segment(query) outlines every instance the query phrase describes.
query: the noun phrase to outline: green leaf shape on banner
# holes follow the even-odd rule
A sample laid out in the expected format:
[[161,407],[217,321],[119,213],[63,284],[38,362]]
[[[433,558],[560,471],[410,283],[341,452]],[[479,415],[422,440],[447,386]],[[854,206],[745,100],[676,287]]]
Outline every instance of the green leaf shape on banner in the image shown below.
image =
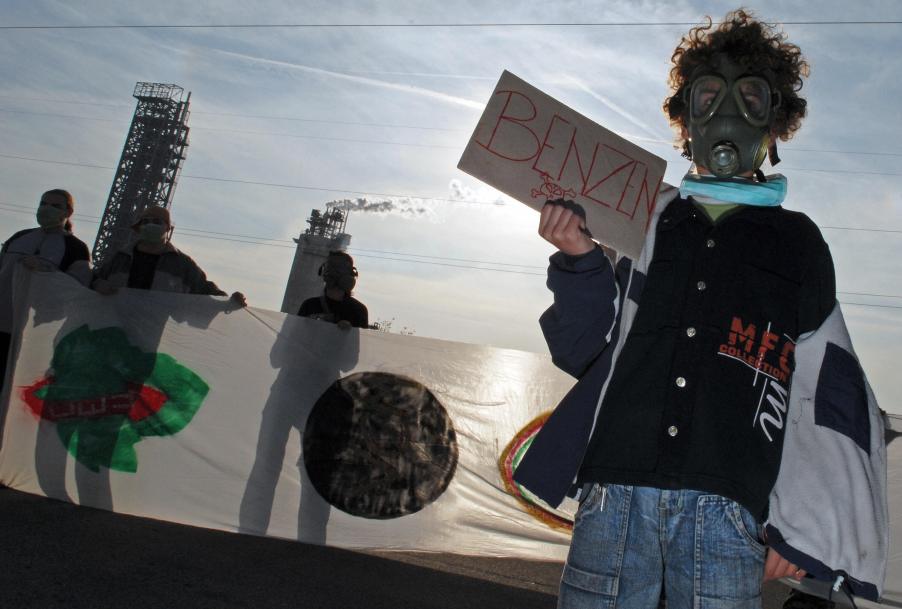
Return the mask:
[[152,416],[136,422],[129,422],[140,436],[157,436],[172,435],[182,430],[193,418],[209,391],[209,385],[191,370],[180,364],[172,357],[166,354],[157,354],[156,362],[151,375],[144,383],[158,389],[167,395],[167,401],[163,408]]
[[37,391],[38,396],[45,400],[74,400],[96,398],[124,391],[129,382],[152,386],[166,395],[166,403],[155,413],[136,422],[121,414],[97,417],[62,420],[56,423],[58,434],[68,452],[95,473],[102,466],[119,471],[133,473],[137,471],[137,457],[134,445],[144,437],[172,435],[182,430],[192,420],[209,391],[209,385],[195,373],[167,354],[146,353],[130,344],[123,330],[115,327],[91,330],[85,325],[68,334],[57,344],[52,361],[53,382]]
[[54,381],[48,388],[44,398],[51,400],[77,400],[113,394],[124,391],[128,381],[142,383],[150,376],[155,364],[156,357],[155,353],[146,353],[131,344],[121,328],[114,327],[91,330],[86,324],[67,334],[56,346],[51,363]]
[[99,472],[101,466],[118,471],[133,473],[137,471],[137,456],[134,446],[142,437],[133,429],[127,417],[119,415],[96,419],[67,420],[57,423],[58,433],[68,452],[87,468],[94,472]]

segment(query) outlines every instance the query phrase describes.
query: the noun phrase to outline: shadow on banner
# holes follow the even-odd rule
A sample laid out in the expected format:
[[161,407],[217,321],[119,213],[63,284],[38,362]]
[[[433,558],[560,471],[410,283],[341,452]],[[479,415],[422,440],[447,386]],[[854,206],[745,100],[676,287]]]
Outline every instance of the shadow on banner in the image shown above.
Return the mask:
[[[358,329],[341,330],[334,324],[288,315],[280,329],[271,328],[277,335],[270,353],[270,365],[280,371],[272,386],[263,409],[254,462],[240,505],[239,518],[239,532],[265,536],[270,523],[277,484],[283,470],[286,451],[292,429],[296,429],[302,439],[306,422],[317,400],[341,375],[355,367],[359,356],[360,334]],[[297,523],[297,540],[304,542],[324,545],[331,507],[316,491],[310,481],[304,465],[302,456],[294,466],[298,468],[300,495]]]

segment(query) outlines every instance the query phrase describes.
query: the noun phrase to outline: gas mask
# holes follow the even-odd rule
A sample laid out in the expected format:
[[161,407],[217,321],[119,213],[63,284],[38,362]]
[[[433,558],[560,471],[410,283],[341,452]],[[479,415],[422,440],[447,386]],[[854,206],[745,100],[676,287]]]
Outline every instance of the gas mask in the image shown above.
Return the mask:
[[329,256],[321,269],[323,279],[327,288],[338,288],[344,291],[349,295],[356,285],[356,279],[358,275],[357,269],[349,259],[343,256]]
[[752,74],[723,55],[713,61],[716,68],[706,68],[693,78],[688,89],[688,124],[692,159],[716,177],[723,179],[753,172],[759,168],[768,152],[772,148],[772,164],[778,162],[770,135],[775,110],[781,102],[779,91],[774,92],[766,77]]

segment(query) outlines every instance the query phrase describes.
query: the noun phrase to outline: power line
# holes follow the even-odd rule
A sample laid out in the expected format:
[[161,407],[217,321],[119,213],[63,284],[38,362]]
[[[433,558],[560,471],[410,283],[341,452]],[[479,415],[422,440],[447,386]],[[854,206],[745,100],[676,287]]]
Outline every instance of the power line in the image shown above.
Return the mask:
[[132,104],[120,103],[110,103],[92,102],[77,100],[64,100],[56,98],[26,97],[11,95],[0,95],[0,99],[9,99],[29,101],[35,101],[70,104],[83,105],[90,105],[117,108],[132,108]]
[[[182,174],[182,178],[231,183],[266,186],[280,188],[307,190],[312,191],[387,197],[403,199],[414,199],[458,203],[486,205],[498,205],[498,202],[480,201],[472,201],[405,194],[372,192],[347,189],[319,187],[302,185],[287,184],[196,175]],[[5,158],[43,163],[112,170],[116,167],[84,163],[60,161],[0,153],[0,158]],[[895,233],[902,233],[902,230],[831,226],[821,226],[821,229]],[[786,168],[796,171],[829,171],[810,168]],[[857,173],[838,170],[834,171],[838,173]],[[879,174],[883,175],[897,175],[902,176],[902,174]]]
[[266,132],[225,128],[194,126],[191,130],[203,130],[256,135],[315,140],[331,141],[360,144],[368,144],[391,145],[410,147],[457,150],[462,151],[461,145],[456,146],[414,143],[380,140],[365,140],[359,139],[286,133]]
[[[649,22],[612,21],[608,22],[461,22],[440,23],[436,22],[416,23],[261,23],[235,24],[122,24],[10,25],[0,26],[0,30],[102,30],[125,29],[162,29],[166,30],[199,29],[338,29],[342,28],[365,29],[407,29],[428,28],[432,29],[449,28],[499,28],[516,27],[525,28],[558,27],[576,28],[589,27],[688,27],[700,25],[699,21],[667,21]],[[782,26],[860,26],[901,25],[902,21],[894,20],[809,20],[805,21],[782,21],[777,23]]]
[[[193,175],[182,173],[181,178],[228,183],[263,186],[278,188],[322,192],[326,192],[406,199],[415,199],[479,205],[498,205],[504,203],[485,201],[472,201],[405,194],[373,192],[347,189],[267,182],[252,180]],[[51,164],[113,170],[116,167],[91,164],[42,159],[17,155],[0,154],[0,158],[4,158]],[[825,170],[813,168],[788,168],[788,170],[830,173],[838,173],[858,175],[869,175],[902,176],[902,173],[880,172],[864,172],[841,170]]]
[[[397,252],[390,252],[360,248],[349,248],[358,257],[413,263],[425,264],[448,267],[536,276],[545,276],[545,272],[537,273],[506,269],[419,260],[408,258],[395,258],[357,252],[375,252],[396,255],[420,257],[442,260],[462,261],[502,266],[511,266],[527,268],[543,268],[534,266],[509,263],[443,257]],[[181,228],[179,233],[184,237],[209,239],[248,244],[293,249],[294,246],[268,242],[234,239],[216,235],[225,235],[230,233],[217,233],[200,229]],[[840,301],[842,304],[867,307],[895,309],[902,309],[902,306]],[[888,298],[902,298],[902,295],[893,295],[869,293],[837,291],[837,294],[854,295]],[[6,206],[11,204],[0,203],[0,211],[4,211],[31,215],[32,212],[14,209],[2,209]],[[206,232],[215,234],[209,235],[185,233],[186,230],[201,233]],[[266,241],[286,241],[279,239],[266,239]],[[94,218],[97,222],[97,217],[81,215],[87,218]]]
[[182,174],[180,177],[201,180],[250,185],[268,186],[276,188],[293,189],[322,192],[329,192],[343,194],[352,194],[403,199],[415,199],[479,205],[496,205],[500,203],[485,201],[470,201],[414,195],[391,193],[386,193],[330,188],[297,185],[225,178]]
[[890,305],[885,305],[862,303],[842,301],[838,301],[844,305],[848,305],[879,308],[894,309],[902,309],[902,306]]
[[[206,176],[193,175],[182,173],[181,178],[250,185],[266,186],[278,188],[323,192],[329,192],[341,194],[353,194],[367,196],[436,201],[473,205],[505,205],[499,201],[473,201],[406,194],[375,192],[323,187],[277,183]],[[0,154],[0,158],[5,158],[69,166],[85,167],[110,170],[114,170],[116,167],[82,163],[59,161],[14,155]]]
[[[398,258],[368,254],[359,254],[354,254],[359,257],[429,265],[477,270],[514,274],[540,276],[545,276],[545,273],[537,273],[510,269],[492,268],[468,265],[422,260],[417,260],[409,258]],[[247,244],[294,249],[293,246],[283,245],[276,243],[264,243],[228,238],[219,236],[185,233],[180,233],[182,237],[210,239]],[[5,211],[19,213],[29,213],[24,211],[0,208],[0,211]]]
[[[286,239],[252,236],[184,227],[178,227],[178,234],[209,239],[219,239],[232,242],[295,249],[294,240]],[[543,266],[459,258],[428,255],[406,252],[400,252],[351,247],[350,251],[393,255],[459,262],[464,262],[545,270]],[[5,202],[0,202],[0,209],[32,216],[35,207]],[[84,219],[97,223],[101,217],[77,213],[72,215],[77,219]]]
[[224,116],[261,119],[270,120],[280,120],[302,122],[337,124],[351,126],[368,126],[400,129],[427,130],[449,132],[467,132],[472,131],[467,129],[461,129],[425,126],[384,123],[333,120],[286,116],[264,115],[219,112],[199,111],[192,111],[192,114]]
[[837,291],[837,294],[855,295],[864,296],[874,297],[889,298],[902,298],[902,295],[875,294],[875,293],[850,292],[842,291]]
[[[191,130],[213,131],[266,136],[339,142],[361,144],[394,145],[398,146],[441,149],[461,150],[461,146],[415,143],[381,140],[370,140],[290,133],[234,129],[221,127],[197,126],[192,126]],[[71,119],[76,119],[115,123],[120,123],[121,121],[105,118],[18,110],[0,108],[0,112],[41,116],[47,116]],[[406,127],[411,129],[415,127]]]
[[[179,232],[189,231],[196,233],[235,238],[235,242],[263,245],[275,245],[292,248],[296,247],[293,239],[285,239],[216,231],[179,226]],[[544,269],[544,267],[511,263],[426,255],[406,252],[401,252],[350,247],[350,250],[356,251],[446,260],[539,269]],[[833,227],[821,226],[820,229],[828,229],[858,231],[872,231],[894,233],[902,233],[902,230],[874,229],[847,227]],[[23,213],[29,214],[34,213],[34,207],[26,205],[7,202],[0,202],[0,207],[16,208]],[[894,295],[854,292],[837,292],[842,294],[892,298],[902,298],[902,295]],[[100,216],[93,216],[86,214],[74,213],[74,217],[96,222],[100,220]],[[16,211],[14,208],[8,211]],[[283,243],[289,245],[277,245]]]
[[840,230],[857,231],[872,232],[895,233],[902,233],[902,230],[888,229],[865,228],[851,227],[822,226],[818,227],[822,230],[828,229],[833,230]]
[[[192,110],[192,115],[226,116],[231,117],[315,123],[334,124],[350,126],[361,126],[387,128],[450,132],[470,132],[470,129],[463,129],[443,127],[357,121],[349,121],[289,116],[251,114],[239,113]],[[34,97],[27,97],[0,95],[0,99],[12,99],[18,101],[34,101],[67,104],[92,105],[101,107],[126,108],[132,108],[127,104],[107,104],[96,102]],[[79,118],[89,120],[113,121],[113,119],[79,116],[75,116],[10,109],[0,109],[0,112],[31,114],[46,116],[58,116],[68,118]],[[667,143],[663,139],[661,143]]]
[[829,149],[817,149],[803,148],[787,147],[785,151],[796,152],[808,152],[830,154],[847,154],[873,156],[902,157],[902,153],[874,151],[849,151]]
[[[471,133],[471,129],[453,129],[449,127],[429,127],[421,125],[402,125],[391,123],[378,123],[284,116],[279,116],[260,114],[243,114],[235,112],[207,112],[196,110],[191,113],[195,115],[227,116],[268,120],[276,120],[362,127],[375,127],[391,129],[409,129],[425,131],[439,131],[449,133]],[[460,146],[446,146],[438,144],[422,144],[376,140],[366,140],[309,135],[297,133],[282,133],[271,131],[258,131],[199,125],[191,128],[206,131],[217,131],[277,137],[289,137],[301,139],[326,140],[359,144],[383,144],[399,146],[411,146],[423,148],[440,148],[457,150]],[[891,152],[852,150],[833,150],[814,148],[790,148],[783,150],[790,153],[801,152],[811,152],[821,154],[840,154],[902,158],[902,152]],[[0,112],[38,116],[50,116],[62,118],[115,123],[124,122],[116,119],[49,112],[36,112],[32,110],[20,110],[9,108],[0,108]],[[45,98],[32,98],[24,97],[15,99],[104,106],[111,106],[111,104],[100,104]],[[648,138],[635,138],[640,141],[669,146],[673,145],[673,141]],[[843,173],[839,170],[835,171],[802,168],[797,171],[825,171],[831,173]],[[872,175],[900,175],[893,173],[876,173]],[[0,97],[13,98],[13,96],[1,96]]]
[[347,249],[357,252],[372,252],[393,255],[401,255],[435,259],[468,262],[483,264],[488,264],[504,266],[509,266],[544,270],[546,267],[542,266],[530,265],[492,261],[456,258],[416,254],[409,253],[378,250],[351,247]]
[[547,273],[537,273],[507,269],[490,268],[456,264],[450,263],[445,263],[420,260],[393,258],[368,254],[355,254],[360,257],[396,261],[424,264],[467,269],[480,270],[513,274],[540,276],[544,277]]
[[5,158],[52,164],[70,166],[85,167],[110,170],[111,169],[116,169],[116,167],[74,162],[59,161],[14,155],[0,154],[0,158]]
[[[386,193],[376,193],[363,191],[284,184],[203,176],[196,176],[188,174],[182,174],[183,178],[274,187],[346,194],[359,194],[373,196],[381,196],[408,199],[417,199],[447,202],[489,205],[495,205],[498,203],[483,201],[466,201],[455,199],[416,196],[404,194]],[[115,169],[115,167],[81,163],[58,161],[13,155],[0,154],[0,158],[6,158],[36,162],[103,169]],[[880,232],[896,234],[902,233],[902,230],[858,227],[821,226],[820,229],[872,232]],[[794,170],[805,171],[798,168]],[[808,171],[820,171],[814,169]]]
[[783,167],[780,169],[805,172],[813,172],[835,174],[869,175],[886,176],[902,176],[902,173],[890,172],[855,171],[850,170],[830,169],[807,168],[791,167]]
[[55,113],[40,112],[12,109],[0,108],[0,112],[6,113],[21,114],[37,116],[46,116],[64,118],[70,119],[89,120],[105,122],[118,123],[122,121],[114,119],[98,117],[93,117],[77,115],[71,115]]
[[[465,133],[469,133],[473,130],[430,126],[336,120],[300,117],[202,111],[192,110],[193,115],[227,116],[241,118],[246,118],[355,126]],[[788,147],[783,152],[799,152],[890,157],[902,157],[902,152],[843,150]],[[0,108],[0,112],[89,120],[107,122],[120,122],[114,119]],[[319,139],[331,139],[326,137],[243,130],[234,130],[226,128],[203,126],[193,126],[194,129],[221,131],[232,131],[238,133]],[[0,96],[13,99],[117,107],[131,107],[126,105],[118,106],[89,102],[72,101],[46,98],[18,98],[14,96]],[[378,143],[443,148],[457,148],[448,146],[413,144],[360,140],[346,140],[337,137],[336,141],[350,141],[356,143]],[[674,141],[664,139],[638,138],[642,141],[656,144],[672,146]]]

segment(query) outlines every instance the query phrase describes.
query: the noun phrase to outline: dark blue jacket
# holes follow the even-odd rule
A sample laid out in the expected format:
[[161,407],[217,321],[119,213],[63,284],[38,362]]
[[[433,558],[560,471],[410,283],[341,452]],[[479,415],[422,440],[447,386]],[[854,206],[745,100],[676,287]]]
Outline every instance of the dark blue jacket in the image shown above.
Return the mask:
[[560,252],[552,255],[547,284],[554,294],[555,302],[539,319],[554,362],[561,369],[579,379],[546,422],[516,470],[514,480],[553,506],[558,505],[568,493],[576,493],[575,480],[593,429],[600,393],[610,374],[614,349],[618,339],[618,318],[626,295],[636,298],[641,289],[641,274],[636,273],[630,285],[631,260],[622,257],[615,271],[601,247],[581,257],[572,257]]

